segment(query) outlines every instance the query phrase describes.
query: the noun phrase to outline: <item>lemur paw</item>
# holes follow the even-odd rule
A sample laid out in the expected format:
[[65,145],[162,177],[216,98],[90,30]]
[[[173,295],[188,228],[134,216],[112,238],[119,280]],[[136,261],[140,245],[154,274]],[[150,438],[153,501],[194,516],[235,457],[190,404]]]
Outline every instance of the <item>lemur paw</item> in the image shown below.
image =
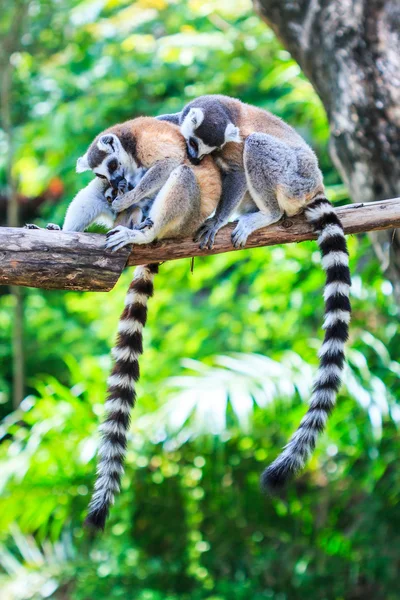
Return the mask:
[[47,230],[60,231],[61,229],[59,225],[52,223],[48,223],[45,229]]
[[25,224],[24,228],[33,230],[37,230],[42,229],[42,228],[34,224]]
[[141,222],[134,225],[132,229],[135,230],[139,230],[150,229],[154,226],[154,222],[148,217]]
[[133,188],[129,186],[128,182],[124,179],[118,184],[118,196],[121,196],[125,194]]
[[236,226],[232,233],[231,237],[234,248],[242,248],[246,245],[248,237],[252,231],[247,227],[245,223],[239,221]]
[[213,217],[206,220],[196,233],[194,240],[196,242],[200,242],[199,247],[202,249],[206,248],[211,249],[213,248],[215,237],[219,230],[222,226],[220,221]]
[[44,230],[42,229],[49,230],[61,230],[60,226],[57,225],[52,223],[48,223],[45,228],[40,227],[34,224],[27,224],[26,223],[25,228],[33,230]]
[[119,225],[107,233],[106,249],[110,249],[114,252],[127,245],[132,244],[145,244],[154,240],[154,234],[152,234],[150,229],[142,230],[132,230],[124,226]]
[[134,199],[129,191],[125,192],[127,193],[122,194],[118,193],[117,197],[113,201],[111,206],[114,211],[118,213],[121,212],[129,207],[133,204],[135,204],[135,200]]
[[118,193],[116,189],[115,191],[111,186],[107,188],[104,193],[105,198],[109,204],[113,204],[112,203],[117,196]]

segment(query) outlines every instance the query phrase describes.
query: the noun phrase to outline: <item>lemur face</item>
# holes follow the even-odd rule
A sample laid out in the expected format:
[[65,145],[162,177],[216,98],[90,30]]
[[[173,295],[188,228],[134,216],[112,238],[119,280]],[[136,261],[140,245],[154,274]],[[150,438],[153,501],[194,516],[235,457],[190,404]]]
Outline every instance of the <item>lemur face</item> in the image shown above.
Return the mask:
[[133,157],[128,154],[124,149],[118,137],[114,134],[105,134],[100,137],[96,143],[92,144],[86,154],[78,159],[76,169],[78,173],[88,170],[92,170],[96,176],[107,180],[114,189],[118,189],[118,187],[124,179],[131,187],[134,187],[134,181],[140,169]]
[[203,157],[217,149],[221,148],[228,142],[232,141],[237,142],[241,141],[239,130],[232,122],[227,122],[222,119],[218,121],[211,118],[200,108],[191,108],[181,123],[181,133],[185,137],[189,156],[193,162],[198,164]]

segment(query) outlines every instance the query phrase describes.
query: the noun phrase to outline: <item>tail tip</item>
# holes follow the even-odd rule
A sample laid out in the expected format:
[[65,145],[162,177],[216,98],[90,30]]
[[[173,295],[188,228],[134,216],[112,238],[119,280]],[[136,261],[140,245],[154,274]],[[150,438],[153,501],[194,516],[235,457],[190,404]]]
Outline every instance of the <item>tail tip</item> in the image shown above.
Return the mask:
[[94,533],[99,532],[103,532],[105,528],[105,525],[108,514],[108,510],[105,506],[105,508],[98,509],[94,511],[89,512],[84,522],[84,527]]
[[277,467],[272,464],[264,470],[260,478],[260,483],[261,489],[263,493],[272,495],[276,494],[284,488],[290,478],[291,474],[288,470],[281,467]]

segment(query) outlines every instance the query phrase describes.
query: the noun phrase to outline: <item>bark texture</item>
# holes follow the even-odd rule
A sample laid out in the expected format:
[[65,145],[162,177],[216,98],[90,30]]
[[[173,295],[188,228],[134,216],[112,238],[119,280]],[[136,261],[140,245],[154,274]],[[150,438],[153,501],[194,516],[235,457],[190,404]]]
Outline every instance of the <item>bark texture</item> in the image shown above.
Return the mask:
[[[277,35],[313,84],[327,111],[331,132],[331,154],[334,162],[349,189],[353,202],[366,202],[400,196],[400,0],[253,0],[255,8]],[[386,232],[372,235],[374,246],[384,268],[393,282],[400,298],[400,233]]]
[[103,235],[25,229],[21,228],[0,228],[0,284],[21,286],[38,287],[46,289],[56,289],[86,291],[108,291],[113,288],[126,264],[130,251],[130,247],[125,247],[115,254],[105,249],[105,239]]

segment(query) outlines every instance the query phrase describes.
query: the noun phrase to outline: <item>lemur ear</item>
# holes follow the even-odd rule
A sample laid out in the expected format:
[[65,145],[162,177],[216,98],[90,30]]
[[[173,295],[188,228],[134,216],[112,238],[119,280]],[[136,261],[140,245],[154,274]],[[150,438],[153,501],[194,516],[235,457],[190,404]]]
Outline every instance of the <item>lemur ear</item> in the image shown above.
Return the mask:
[[87,158],[87,154],[86,154],[79,158],[78,159],[76,165],[76,171],[77,173],[81,173],[85,171],[90,170],[90,167]]
[[187,117],[193,125],[194,130],[200,126],[204,119],[204,113],[202,109],[198,108],[191,108],[189,112]]
[[105,134],[98,139],[97,145],[98,149],[109,154],[115,152],[119,146],[118,141],[118,137],[113,134]]
[[225,131],[225,142],[237,142],[237,143],[241,142],[240,132],[238,127],[236,127],[233,123],[229,123],[226,128]]

